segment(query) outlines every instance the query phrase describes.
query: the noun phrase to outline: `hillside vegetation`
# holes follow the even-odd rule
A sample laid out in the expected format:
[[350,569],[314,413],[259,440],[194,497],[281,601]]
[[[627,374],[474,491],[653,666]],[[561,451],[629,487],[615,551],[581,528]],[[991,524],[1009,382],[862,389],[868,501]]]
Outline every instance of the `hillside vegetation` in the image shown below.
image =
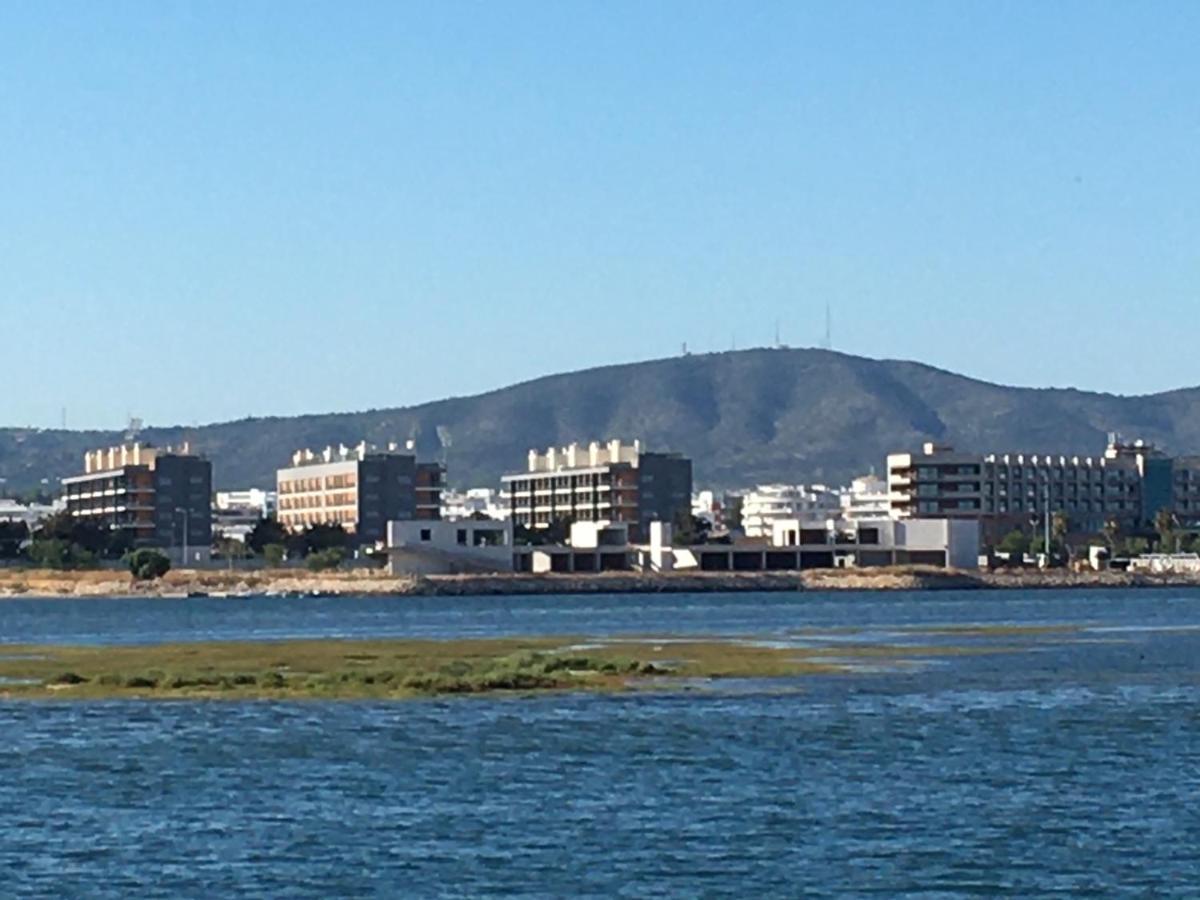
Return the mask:
[[[1200,388],[1127,398],[1068,389],[1023,389],[990,384],[912,362],[874,360],[808,348],[706,354],[601,368],[546,377],[472,397],[453,398],[406,408],[279,418],[254,418],[193,428],[147,428],[141,439],[161,445],[187,440],[213,460],[217,487],[267,486],[295,448],[366,440],[377,443],[414,438],[421,455],[447,459],[452,485],[493,485],[503,471],[522,467],[528,448],[617,436],[641,439],[649,448],[681,450],[694,458],[697,484],[725,487],[775,480],[842,482],[873,467],[881,471],[885,455],[932,439],[965,449],[1094,454],[1102,451],[1108,430],[1145,438],[1177,453],[1200,453]],[[1,429],[0,472],[10,493],[78,472],[84,449],[120,441],[120,433]],[[442,448],[438,430],[450,437],[449,449]]]

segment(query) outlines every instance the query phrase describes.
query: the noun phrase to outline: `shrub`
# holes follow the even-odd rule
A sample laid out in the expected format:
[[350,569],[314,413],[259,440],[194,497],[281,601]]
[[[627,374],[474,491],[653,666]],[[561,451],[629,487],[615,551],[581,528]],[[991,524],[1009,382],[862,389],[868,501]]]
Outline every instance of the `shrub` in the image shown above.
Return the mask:
[[330,570],[338,568],[344,560],[346,555],[342,548],[331,547],[308,554],[306,558],[306,566],[312,571],[319,571]]
[[161,551],[149,548],[143,548],[132,552],[127,557],[130,570],[134,577],[139,580],[147,581],[162,577],[171,569],[170,559]]
[[282,565],[286,553],[286,549],[284,545],[279,543],[272,543],[264,546],[262,551],[263,557],[267,565],[273,568],[277,568]]
[[72,671],[68,671],[58,675],[51,679],[49,683],[59,685],[76,685],[84,683],[88,681],[88,679]]

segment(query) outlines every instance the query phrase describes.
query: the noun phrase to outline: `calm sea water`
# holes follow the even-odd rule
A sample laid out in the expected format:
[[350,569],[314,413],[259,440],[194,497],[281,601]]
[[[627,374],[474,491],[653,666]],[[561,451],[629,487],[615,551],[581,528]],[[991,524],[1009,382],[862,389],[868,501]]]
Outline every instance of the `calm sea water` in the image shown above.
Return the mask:
[[[134,642],[331,635],[644,634],[657,638],[704,633],[806,646],[852,643],[908,644],[971,643],[992,653],[922,659],[896,671],[863,671],[778,683],[702,683],[689,691],[386,703],[0,702],[0,894],[55,897],[398,896],[1055,896],[1195,897],[1200,890],[1200,591],[1011,594],[779,595],[396,600],[0,601],[0,635],[4,641]],[[955,627],[1037,624],[1066,626],[1061,630],[963,636]]]

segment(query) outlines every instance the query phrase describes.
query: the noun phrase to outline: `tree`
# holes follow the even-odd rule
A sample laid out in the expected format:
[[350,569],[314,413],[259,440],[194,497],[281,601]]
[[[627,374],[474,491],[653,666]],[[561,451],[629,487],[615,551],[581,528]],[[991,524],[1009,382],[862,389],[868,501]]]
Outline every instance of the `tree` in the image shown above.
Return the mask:
[[94,556],[101,556],[106,554],[109,548],[111,537],[107,529],[103,529],[93,524],[76,518],[65,510],[45,518],[38,528],[35,537],[44,540],[58,540],[75,545]]
[[1126,556],[1139,556],[1149,551],[1150,545],[1149,540],[1143,537],[1135,536],[1124,539],[1124,551]]
[[1115,518],[1110,518],[1105,521],[1103,528],[1103,534],[1107,545],[1111,553],[1116,554],[1117,542],[1121,534],[1121,528],[1119,520]]
[[1069,565],[1073,558],[1073,549],[1067,540],[1071,525],[1069,513],[1061,511],[1053,513],[1052,524],[1052,536],[1054,544],[1061,548]]
[[267,517],[259,520],[246,538],[246,545],[256,554],[263,554],[265,548],[269,545],[281,545],[285,542],[287,535],[286,531],[274,517]]
[[1178,521],[1171,510],[1164,508],[1155,513],[1155,530],[1158,536],[1158,552],[1168,553],[1175,549],[1175,535],[1178,525]]
[[280,567],[284,560],[286,553],[286,549],[284,545],[279,543],[273,543],[265,546],[262,551],[262,555],[266,563],[269,567],[276,568]]
[[23,521],[1,521],[0,526],[0,558],[7,559],[15,559],[20,556],[23,546],[29,535],[29,529]]
[[996,551],[1014,556],[1023,556],[1030,550],[1030,538],[1018,529],[1014,529],[1004,536],[997,545]]
[[50,538],[36,537],[30,542],[27,552],[28,557],[33,565],[40,568],[61,569],[81,568],[93,564],[96,558],[94,553],[60,538]]
[[707,520],[687,513],[681,513],[675,518],[672,544],[679,546],[693,546],[708,543],[710,538],[711,523]]
[[136,579],[146,581],[160,578],[170,570],[171,566],[169,558],[160,550],[152,548],[143,548],[132,551],[127,557],[128,563],[131,572]]
[[330,549],[338,549],[345,550],[349,548],[352,542],[351,536],[340,523],[318,523],[310,526],[304,533],[305,543],[305,555]]

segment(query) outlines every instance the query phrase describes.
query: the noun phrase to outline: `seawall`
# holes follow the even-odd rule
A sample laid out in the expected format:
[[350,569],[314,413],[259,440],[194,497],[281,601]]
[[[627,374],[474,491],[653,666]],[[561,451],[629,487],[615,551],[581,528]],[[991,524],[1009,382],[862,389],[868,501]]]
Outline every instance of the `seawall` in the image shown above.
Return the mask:
[[1173,587],[1200,587],[1200,576],[1136,575],[1119,572],[976,572],[918,568],[897,569],[810,570],[805,572],[699,573],[642,574],[638,573],[556,574],[512,574],[433,576],[391,576],[371,569],[316,574],[297,570],[266,570],[246,572],[176,570],[155,582],[137,582],[125,573],[109,571],[56,572],[13,569],[0,572],[0,597],[236,596],[265,595],[481,596],[570,594],[926,590]]

